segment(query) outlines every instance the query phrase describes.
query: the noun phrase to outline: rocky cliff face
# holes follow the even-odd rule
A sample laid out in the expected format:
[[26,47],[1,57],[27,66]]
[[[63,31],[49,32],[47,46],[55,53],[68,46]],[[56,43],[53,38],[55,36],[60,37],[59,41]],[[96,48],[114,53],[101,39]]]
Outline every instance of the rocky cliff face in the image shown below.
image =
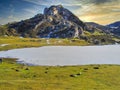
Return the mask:
[[25,36],[36,37],[36,36],[44,38],[67,38],[78,37],[78,38],[83,34],[83,30],[85,30],[86,25],[78,18],[71,12],[62,6],[60,5],[56,6],[52,6],[48,8],[46,8],[45,7],[44,12],[43,14],[39,14],[34,17],[30,19],[26,20],[16,23],[11,24],[10,23],[9,28],[13,28],[19,33],[23,36]]

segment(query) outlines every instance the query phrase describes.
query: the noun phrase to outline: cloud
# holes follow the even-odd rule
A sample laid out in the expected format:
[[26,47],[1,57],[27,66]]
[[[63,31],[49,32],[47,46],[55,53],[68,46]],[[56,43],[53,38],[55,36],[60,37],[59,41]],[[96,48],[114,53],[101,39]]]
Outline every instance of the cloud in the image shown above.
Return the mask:
[[47,5],[51,5],[53,1],[54,3],[58,0],[24,0],[24,1],[38,5],[42,5],[46,6]]
[[38,10],[27,8],[26,8],[23,10],[29,13],[35,14]]
[[66,0],[43,0],[45,1],[41,0],[24,0],[24,1],[38,5],[46,6],[57,5],[62,4],[64,6],[81,6],[81,3],[78,3],[78,1],[71,0],[67,1],[68,0],[64,1]]
[[[86,22],[96,22],[100,24],[106,24],[120,20],[120,3],[117,2],[120,2],[120,0],[115,0],[117,1],[113,0],[87,0],[83,2],[83,0],[82,1],[82,8],[77,8],[79,9],[74,10],[74,14],[76,15],[82,20]],[[79,2],[81,1],[77,0],[75,0]]]
[[1,17],[0,20],[0,24],[4,25],[5,24],[10,23],[8,22],[20,21],[22,19],[17,17],[16,17],[12,15],[11,15],[6,18]]
[[[8,4],[8,5],[5,10],[4,8],[4,12],[2,10],[3,10],[2,8],[1,10],[1,12],[3,12],[3,14],[5,18],[4,19],[6,22],[16,20],[20,20],[32,17],[37,14],[40,13],[42,13],[45,7],[48,7],[52,5],[60,5],[58,4],[64,5],[62,6],[68,9],[74,13],[76,15],[82,20],[86,22],[88,21],[95,22],[102,24],[109,23],[114,21],[117,20],[117,21],[120,20],[120,0],[18,0],[20,1],[24,1],[24,5],[18,7],[19,9],[16,8],[16,2],[15,4],[11,3]],[[10,9],[6,9],[8,8],[9,8]],[[0,5],[2,7],[3,5],[2,6]],[[25,5],[27,6],[24,6]],[[18,18],[15,18],[16,17]],[[6,18],[8,19],[5,19]]]
[[32,17],[37,14],[40,13],[42,13],[45,7],[36,5],[32,5],[34,6],[24,8],[23,10],[25,14],[24,17],[26,15],[30,17],[31,16]]
[[7,17],[10,19],[13,19],[14,17],[15,16],[11,15]]
[[106,7],[104,7],[100,8],[100,6],[98,7],[95,6],[94,8],[88,11],[81,13],[83,14],[78,15],[80,19],[82,19],[84,21],[88,22],[88,21],[92,22],[96,22],[100,24],[106,24],[120,20],[120,16],[119,18],[120,14],[118,11],[120,10],[114,11],[117,9],[113,8],[108,7],[110,8]]
[[11,14],[14,13],[15,9],[13,4],[9,4],[10,12]]
[[112,9],[113,12],[120,12],[120,9]]
[[80,2],[80,1],[84,4],[91,4],[91,3],[99,5],[99,4],[103,4],[115,2],[120,2],[120,0],[76,0],[74,1]]
[[98,4],[109,3],[113,1],[114,0],[90,0],[88,1],[96,4]]

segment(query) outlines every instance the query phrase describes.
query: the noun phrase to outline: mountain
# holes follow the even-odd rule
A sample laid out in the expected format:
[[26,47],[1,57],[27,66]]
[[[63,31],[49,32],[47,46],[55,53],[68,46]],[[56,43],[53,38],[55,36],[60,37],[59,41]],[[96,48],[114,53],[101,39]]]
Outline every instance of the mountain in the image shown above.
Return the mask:
[[107,26],[107,27],[111,28],[110,31],[112,33],[115,35],[120,36],[120,21],[118,21],[113,23],[105,26]]
[[75,15],[70,11],[62,6],[62,5],[54,5],[47,8],[45,8],[43,14],[38,14],[31,18],[26,20],[23,20],[19,22],[14,22],[6,24],[7,25],[0,26],[0,35],[6,35],[11,36],[11,35],[15,36],[30,37],[47,38],[77,38],[83,40],[87,41],[86,42],[95,44],[102,43],[115,43],[115,40],[111,39],[114,37],[111,33],[110,27],[97,24],[98,23],[88,22],[84,22],[82,21]]
[[119,28],[120,26],[120,21],[119,21],[112,23],[108,25],[107,26],[111,28]]
[[110,29],[112,28],[102,25],[92,22],[86,22],[86,24],[88,27],[89,28],[95,28],[105,32],[106,33],[110,33]]
[[86,22],[86,24],[90,29],[92,27],[93,29],[93,27],[103,31],[106,33],[116,35],[114,36],[119,36],[120,38],[120,21],[116,22],[115,22],[111,24],[107,25],[103,26],[105,25],[101,25],[93,22]]
[[46,8],[45,7],[44,12],[43,14],[39,14],[35,16],[32,18],[16,23],[9,24],[9,28],[14,28],[17,32],[18,33],[23,36],[26,36],[27,35],[31,37],[35,37],[38,36],[36,37],[47,38],[64,38],[79,37],[83,32],[84,29],[85,31],[85,24],[71,12],[67,9],[60,5],[56,5],[58,6],[52,6],[48,8]]

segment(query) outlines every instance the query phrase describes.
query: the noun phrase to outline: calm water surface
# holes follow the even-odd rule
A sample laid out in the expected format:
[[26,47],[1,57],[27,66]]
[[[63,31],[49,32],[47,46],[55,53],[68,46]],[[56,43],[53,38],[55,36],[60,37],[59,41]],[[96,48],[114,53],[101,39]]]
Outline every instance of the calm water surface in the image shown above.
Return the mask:
[[29,48],[17,49],[6,51],[1,51],[0,53],[0,57],[7,57],[14,58],[18,58],[18,61],[22,63],[30,64],[35,65],[52,65],[50,66],[57,65],[62,65],[60,66],[67,65],[77,65],[94,64],[120,64],[120,45],[107,45],[103,46],[47,46],[36,48]]

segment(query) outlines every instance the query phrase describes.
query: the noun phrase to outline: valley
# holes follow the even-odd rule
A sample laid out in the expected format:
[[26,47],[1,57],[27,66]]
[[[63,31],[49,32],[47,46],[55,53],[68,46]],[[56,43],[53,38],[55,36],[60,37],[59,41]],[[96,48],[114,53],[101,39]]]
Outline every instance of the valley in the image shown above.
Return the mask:
[[[24,20],[12,22],[2,25],[0,25],[0,90],[119,90],[120,86],[120,63],[119,59],[120,59],[119,55],[120,51],[120,21],[116,21],[116,22],[105,25],[101,25],[97,23],[93,22],[85,22],[81,20],[72,12],[65,7],[61,5],[52,5],[52,6],[44,8],[43,13],[38,13],[34,16],[30,18]],[[26,9],[22,9],[25,10],[30,11],[32,10]],[[13,18],[11,15],[7,18]],[[10,5],[12,8],[13,6],[11,3]],[[15,11],[13,9],[11,12]]]

